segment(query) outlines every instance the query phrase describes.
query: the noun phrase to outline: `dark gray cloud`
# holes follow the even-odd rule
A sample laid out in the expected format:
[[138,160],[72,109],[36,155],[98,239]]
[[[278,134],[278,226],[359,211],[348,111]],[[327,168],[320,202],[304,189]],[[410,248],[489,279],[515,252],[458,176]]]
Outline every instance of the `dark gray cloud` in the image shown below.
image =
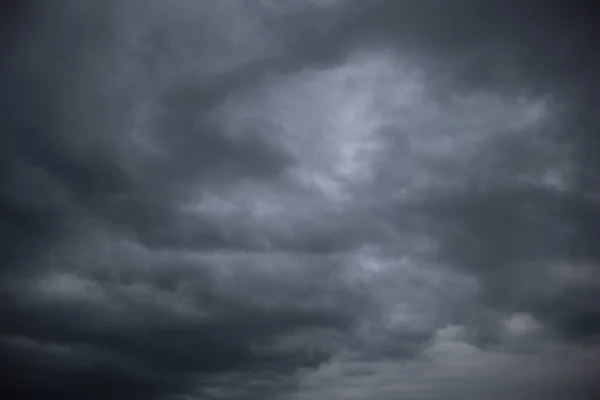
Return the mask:
[[598,98],[596,32],[590,7],[574,2],[333,0],[272,1],[59,1],[46,5],[7,3],[2,14],[0,82],[0,240],[0,336],[1,390],[20,398],[294,399],[491,398],[593,398],[598,361],[600,258],[596,245],[600,224],[595,104]]

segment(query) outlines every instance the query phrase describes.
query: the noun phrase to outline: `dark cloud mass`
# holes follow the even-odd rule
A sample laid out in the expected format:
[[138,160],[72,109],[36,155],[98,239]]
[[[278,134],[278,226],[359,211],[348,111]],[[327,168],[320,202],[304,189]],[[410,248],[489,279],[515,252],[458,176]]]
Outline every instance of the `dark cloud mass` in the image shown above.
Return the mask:
[[9,399],[356,399],[593,399],[599,390],[594,379],[600,365],[600,254],[596,239],[600,237],[599,122],[596,107],[600,98],[598,39],[591,3],[575,1],[224,0],[56,1],[48,2],[4,2],[0,11],[0,331],[1,397]]

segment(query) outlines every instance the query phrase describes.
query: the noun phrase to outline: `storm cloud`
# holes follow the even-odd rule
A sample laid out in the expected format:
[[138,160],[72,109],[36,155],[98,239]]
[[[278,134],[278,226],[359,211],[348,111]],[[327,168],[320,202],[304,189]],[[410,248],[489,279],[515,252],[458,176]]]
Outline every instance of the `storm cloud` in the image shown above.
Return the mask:
[[594,399],[599,362],[600,306],[596,294],[600,288],[600,201],[596,104],[600,100],[594,14],[583,2],[535,1],[262,0],[84,1],[58,0],[49,3],[9,2],[2,14],[0,81],[0,359],[4,397],[19,399],[445,399],[449,398]]

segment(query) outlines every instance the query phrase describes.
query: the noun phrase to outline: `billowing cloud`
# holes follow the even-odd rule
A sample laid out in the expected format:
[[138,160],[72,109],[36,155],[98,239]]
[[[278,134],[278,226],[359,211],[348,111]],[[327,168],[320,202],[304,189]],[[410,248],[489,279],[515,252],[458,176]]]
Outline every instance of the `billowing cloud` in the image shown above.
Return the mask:
[[542,3],[490,2],[307,0],[281,1],[59,1],[46,5],[12,6],[2,39],[0,142],[0,279],[0,362],[8,373],[0,379],[2,389],[21,398],[293,399],[436,399],[465,397],[579,399],[594,398],[600,311],[595,296],[599,283],[597,246],[599,209],[594,108],[597,88],[591,19],[582,7]]

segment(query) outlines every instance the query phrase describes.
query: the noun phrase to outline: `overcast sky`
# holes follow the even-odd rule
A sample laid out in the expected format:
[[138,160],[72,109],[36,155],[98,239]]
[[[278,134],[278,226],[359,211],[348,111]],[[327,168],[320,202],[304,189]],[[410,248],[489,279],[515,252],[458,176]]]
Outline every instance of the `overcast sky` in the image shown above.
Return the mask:
[[600,367],[600,180],[598,176],[600,80],[595,17],[584,1],[422,0],[55,0],[22,2],[3,8],[0,52],[0,342],[1,391],[6,399],[333,400],[592,399],[600,388],[593,380]]

